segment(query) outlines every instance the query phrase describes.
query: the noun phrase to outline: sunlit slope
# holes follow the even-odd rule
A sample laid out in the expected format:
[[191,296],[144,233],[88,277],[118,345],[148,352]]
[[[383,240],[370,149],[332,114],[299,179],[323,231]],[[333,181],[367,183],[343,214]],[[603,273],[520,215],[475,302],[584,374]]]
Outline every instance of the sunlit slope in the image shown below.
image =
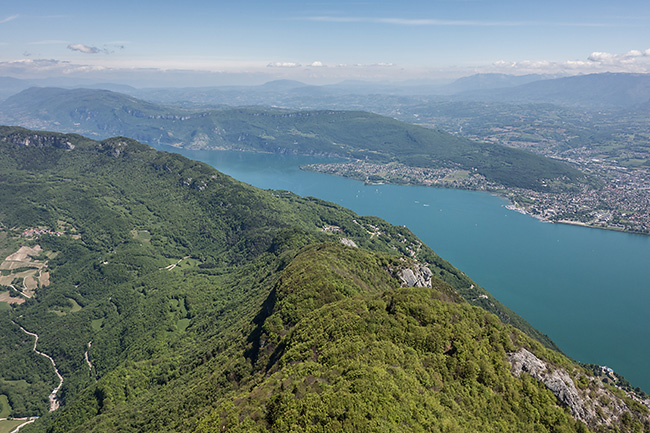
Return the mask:
[[[601,383],[563,357],[503,322],[515,324],[551,347],[551,342],[428,248],[404,227],[395,227],[378,218],[361,217],[337,205],[280,191],[263,191],[236,181],[203,164],[120,137],[97,142],[80,136],[2,127],[0,131],[0,222],[3,252],[21,245],[40,245],[50,273],[50,284],[37,287],[32,297],[2,313],[0,349],[4,363],[21,368],[1,369],[0,391],[7,395],[16,416],[43,415],[24,431],[72,432],[109,431],[220,431],[363,430],[502,429],[503,425],[552,431],[585,431],[578,418],[597,426],[597,422],[559,400],[540,380],[511,371],[510,357],[524,348],[555,370],[562,366],[581,387],[582,395],[600,395]],[[65,380],[60,396],[61,409],[47,414],[47,394],[40,396],[36,391],[53,389],[54,378],[46,363],[39,364],[19,326],[39,335],[39,350],[52,356]],[[627,416],[626,430],[644,425],[643,408],[606,394]],[[29,228],[61,233],[31,237],[22,234]],[[432,287],[402,288],[404,281],[421,281]]]

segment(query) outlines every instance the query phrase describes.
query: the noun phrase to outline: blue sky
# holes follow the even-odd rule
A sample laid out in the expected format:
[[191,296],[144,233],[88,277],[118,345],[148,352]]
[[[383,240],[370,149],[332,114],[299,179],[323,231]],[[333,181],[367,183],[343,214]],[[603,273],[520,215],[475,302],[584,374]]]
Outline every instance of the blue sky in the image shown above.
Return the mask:
[[100,80],[152,83],[167,80],[180,80],[179,85],[257,83],[279,78],[288,78],[317,83],[356,79],[400,81],[414,79],[447,79],[479,72],[572,74],[609,71],[622,72],[650,72],[650,1],[615,1],[438,0],[426,1],[269,1],[179,1],[113,0],[109,2],[83,1],[20,0],[0,10],[0,76],[39,77],[60,75]]

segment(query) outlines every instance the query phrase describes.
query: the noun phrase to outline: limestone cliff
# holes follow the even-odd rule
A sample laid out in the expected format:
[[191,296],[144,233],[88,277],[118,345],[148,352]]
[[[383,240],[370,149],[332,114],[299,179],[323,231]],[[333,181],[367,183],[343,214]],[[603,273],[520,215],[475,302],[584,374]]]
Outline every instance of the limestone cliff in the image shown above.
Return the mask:
[[70,150],[74,149],[75,146],[64,136],[50,135],[46,135],[37,133],[25,134],[15,133],[2,138],[3,141],[19,146],[31,147],[52,147]]
[[399,278],[400,282],[403,287],[425,287],[432,288],[432,282],[433,272],[427,267],[416,263],[413,267],[402,269],[396,272],[397,277]]
[[596,378],[578,371],[572,371],[574,378],[565,370],[540,359],[526,349],[523,348],[508,355],[512,373],[518,377],[525,373],[530,375],[545,385],[557,398],[564,405],[568,407],[574,417],[597,431],[606,430],[627,424],[634,417],[646,427],[646,432],[650,427],[650,400],[643,401],[634,396],[614,387],[604,384]]

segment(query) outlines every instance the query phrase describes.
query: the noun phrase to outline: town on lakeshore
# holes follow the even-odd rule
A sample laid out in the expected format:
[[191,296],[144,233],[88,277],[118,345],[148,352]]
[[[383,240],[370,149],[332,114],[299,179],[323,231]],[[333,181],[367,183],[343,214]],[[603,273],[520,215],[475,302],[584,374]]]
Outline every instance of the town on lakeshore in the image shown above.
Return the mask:
[[589,158],[570,161],[581,167],[583,172],[597,174],[600,184],[584,183],[572,188],[555,188],[549,184],[549,191],[537,191],[523,188],[509,187],[492,182],[474,170],[465,170],[458,168],[429,168],[413,167],[398,163],[381,164],[362,161],[322,164],[312,164],[301,167],[305,170],[331,174],[363,181],[368,184],[380,184],[387,183],[407,185],[418,185],[492,192],[507,198],[511,201],[510,208],[530,215],[542,221],[572,224],[650,235],[650,176],[643,169],[636,170],[617,166]]

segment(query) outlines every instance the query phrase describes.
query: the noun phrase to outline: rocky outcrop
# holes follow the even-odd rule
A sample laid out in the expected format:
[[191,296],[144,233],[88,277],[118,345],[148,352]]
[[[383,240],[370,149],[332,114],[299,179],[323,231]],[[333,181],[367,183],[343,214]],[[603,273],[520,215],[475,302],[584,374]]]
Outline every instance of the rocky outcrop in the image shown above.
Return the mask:
[[340,238],[340,242],[345,245],[350,247],[357,248],[358,248],[357,244],[351,239],[347,238]]
[[584,404],[573,381],[566,371],[562,369],[553,368],[530,352],[523,348],[516,352],[509,354],[508,359],[511,364],[511,370],[514,375],[518,377],[524,372],[529,374],[544,384],[557,397],[560,402],[569,407],[574,417],[584,422],[588,422],[596,416],[595,411]]
[[399,269],[396,274],[400,281],[402,287],[425,287],[432,288],[432,280],[433,274],[431,270],[423,265],[416,264],[411,268]]
[[128,145],[125,141],[113,141],[111,142],[102,142],[95,148],[100,152],[108,155],[112,157],[117,158],[121,156],[124,152]]
[[75,146],[64,136],[33,134],[26,134],[14,133],[2,138],[1,140],[18,146],[30,147],[52,147],[70,150],[74,149]]
[[124,137],[113,137],[98,142],[95,148],[98,152],[103,153],[112,157],[118,158],[124,155],[128,152],[141,147],[142,145],[134,140]]
[[527,350],[522,348],[518,351],[508,354],[508,360],[511,365],[511,372],[518,377],[524,373],[529,374],[542,383],[556,396],[559,402],[568,407],[574,417],[600,432],[602,428],[620,431],[650,431],[650,401],[644,401],[635,396],[622,390],[606,386],[598,378],[577,370],[573,372],[577,379],[583,385],[580,389],[574,384],[576,383],[565,369],[557,367],[537,357]]

